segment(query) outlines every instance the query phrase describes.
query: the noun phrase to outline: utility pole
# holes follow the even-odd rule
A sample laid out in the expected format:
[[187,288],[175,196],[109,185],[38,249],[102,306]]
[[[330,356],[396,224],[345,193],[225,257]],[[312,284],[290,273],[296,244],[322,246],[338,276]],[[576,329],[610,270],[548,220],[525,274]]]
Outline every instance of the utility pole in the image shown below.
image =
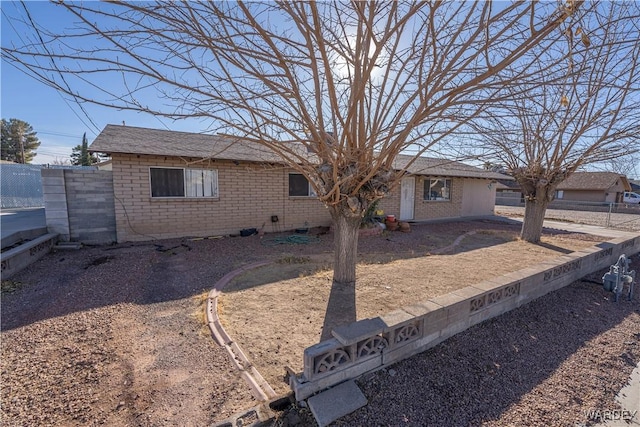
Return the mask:
[[20,133],[19,137],[20,143],[21,155],[21,159],[20,163],[24,164],[26,163],[25,160],[24,143],[24,139],[22,133]]

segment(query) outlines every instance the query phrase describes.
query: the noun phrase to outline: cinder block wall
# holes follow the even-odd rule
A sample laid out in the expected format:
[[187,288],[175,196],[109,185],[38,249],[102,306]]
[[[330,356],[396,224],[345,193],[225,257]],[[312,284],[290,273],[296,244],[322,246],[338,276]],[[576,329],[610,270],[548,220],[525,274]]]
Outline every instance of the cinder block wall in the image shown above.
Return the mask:
[[114,195],[112,175],[111,171],[91,170],[64,170],[70,233],[71,240],[89,244],[102,244],[114,242],[116,237],[116,226],[114,206]]
[[42,169],[41,171],[46,221],[47,227],[49,232],[58,234],[61,241],[70,241],[70,234],[64,170],[62,169]]
[[88,244],[103,244],[115,242],[116,237],[113,182],[111,171],[69,169],[42,169],[42,181],[47,227],[50,232],[59,234],[59,239],[63,241],[76,241]]
[[304,372],[290,378],[290,384],[298,401],[303,400],[315,393],[326,388],[394,363],[433,347],[454,335],[474,325],[526,304],[548,293],[559,289],[591,273],[608,267],[616,262],[621,254],[630,256],[640,252],[640,236],[615,239],[527,268],[465,287],[450,293],[403,307],[379,317],[361,320],[332,330],[333,338],[304,349]]
[[[284,231],[302,227],[327,226],[331,223],[330,214],[323,204],[313,197],[288,197],[288,175],[291,170],[280,165],[271,165],[247,162],[238,162],[143,155],[113,154],[112,158],[115,199],[115,209],[118,241],[148,240],[154,238],[172,238],[188,236],[205,236],[235,234],[246,228],[259,228],[265,223],[265,232]],[[158,166],[215,169],[218,174],[219,198],[151,198],[149,168]],[[271,216],[278,216],[278,223],[271,223]]]

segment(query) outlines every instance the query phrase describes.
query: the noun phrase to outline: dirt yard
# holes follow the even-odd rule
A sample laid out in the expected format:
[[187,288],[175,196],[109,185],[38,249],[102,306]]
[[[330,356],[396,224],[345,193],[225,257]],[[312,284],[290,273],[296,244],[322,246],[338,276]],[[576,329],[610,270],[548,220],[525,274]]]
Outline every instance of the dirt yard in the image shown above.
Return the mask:
[[[590,246],[602,239],[591,236],[572,234],[550,234],[544,236],[539,246],[517,240],[517,232],[499,227],[482,229],[466,234],[458,234],[454,229],[435,237],[428,226],[415,226],[411,235],[399,236],[395,233],[388,235],[390,239],[400,238],[413,240],[414,247],[396,251],[364,254],[357,268],[357,282],[355,290],[356,319],[375,317],[413,303],[448,293],[486,279],[524,268],[554,257]],[[325,318],[333,309],[328,307],[332,281],[331,258],[327,256],[287,256],[276,260],[274,264],[252,270],[238,277],[224,289],[219,311],[222,323],[226,330],[243,349],[250,359],[276,392],[285,393],[289,389],[285,379],[285,365],[297,372],[302,372],[302,355],[304,348],[320,342]],[[460,236],[459,244],[452,248],[451,244]]]
[[[272,260],[272,267],[241,278],[223,298],[222,315],[231,329],[233,322],[239,326],[237,339],[251,358],[276,389],[282,391],[283,364],[299,367],[303,356],[288,354],[289,348],[302,348],[319,340],[321,323],[318,318],[326,310],[332,235],[321,235],[317,243],[295,246],[266,244],[273,234],[261,241],[258,236],[199,240],[170,240],[85,248],[78,251],[54,251],[1,286],[1,413],[4,426],[46,425],[61,426],[111,425],[116,426],[189,426],[210,425],[257,404],[241,376],[236,372],[225,351],[214,343],[203,323],[203,298],[218,280],[234,269],[255,261]],[[596,237],[545,230],[544,244],[533,247],[514,240],[519,225],[484,221],[416,225],[411,232],[361,238],[357,317],[365,317],[384,312],[413,300],[408,290],[418,291],[421,299],[524,265],[526,258],[534,262],[595,243]],[[377,402],[362,415],[354,414],[348,425],[370,425],[373,418],[383,425],[398,425],[397,411],[405,411],[406,402],[391,411],[375,399],[389,400],[385,390],[399,398],[399,392],[381,380],[365,387],[369,402]],[[605,314],[591,321],[595,326],[613,329],[622,340],[608,338],[607,355],[619,354],[621,342],[640,341],[637,312],[629,325],[601,321]],[[608,393],[623,386],[620,382],[629,372],[613,364],[597,368],[599,381],[606,375]],[[551,319],[556,324],[572,323],[555,305],[550,312],[523,312],[521,321],[534,326],[537,318]],[[303,411],[286,413],[278,422],[285,425],[309,425]],[[522,385],[522,393],[549,394],[540,382]],[[252,347],[242,335],[257,328],[261,342]],[[451,245],[458,237],[470,232],[453,251],[436,255],[437,249]],[[507,414],[514,397],[505,395],[495,402]],[[547,372],[534,367],[545,358],[538,356],[528,361],[526,371]],[[472,338],[479,328],[455,347],[481,345]],[[500,337],[520,331],[500,322]],[[415,280],[417,274],[429,280],[427,288]],[[637,363],[637,355],[629,348],[628,361]],[[264,298],[258,305],[253,294],[260,292]],[[635,330],[638,338],[627,337],[627,329]],[[590,291],[585,294],[600,299],[599,293]],[[619,317],[628,306],[619,304]],[[580,328],[591,324],[581,317]],[[264,343],[275,342],[275,348],[265,347]],[[593,391],[595,397],[609,396]],[[524,355],[511,355],[516,361]]]

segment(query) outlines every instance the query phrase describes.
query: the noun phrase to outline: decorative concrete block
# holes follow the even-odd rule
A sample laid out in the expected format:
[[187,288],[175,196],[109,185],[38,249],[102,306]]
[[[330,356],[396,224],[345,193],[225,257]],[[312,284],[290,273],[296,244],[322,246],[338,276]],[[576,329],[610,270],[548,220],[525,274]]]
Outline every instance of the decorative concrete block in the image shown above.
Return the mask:
[[487,298],[489,293],[474,287],[467,287],[454,291],[455,294],[465,297],[469,302],[469,310],[467,314],[462,311],[459,312],[459,315],[463,318],[476,311],[481,310],[485,308],[487,304]]
[[294,392],[296,400],[300,401],[305,399],[317,392],[350,379],[354,379],[363,374],[377,369],[382,366],[382,357],[380,354],[378,357],[366,359],[361,363],[350,364],[348,368],[331,372],[326,375],[315,378],[311,381],[297,381],[294,377],[290,377],[290,385]]
[[392,350],[383,352],[382,359],[383,365],[388,365],[412,356],[433,347],[443,341],[439,330],[429,334],[425,334],[420,338],[410,342],[403,346],[397,347]]
[[[369,319],[337,329],[333,335],[342,340],[333,339],[305,349],[305,370],[301,382],[293,376],[291,384],[299,401],[322,389],[378,368],[383,364],[391,364],[432,347],[471,326],[506,312],[552,291],[568,285],[577,279],[615,262],[623,249],[628,256],[640,252],[640,236],[630,239],[620,239],[618,243],[605,245],[600,248],[586,249],[579,254],[572,254],[496,278],[484,281],[438,297],[402,308],[375,319]],[[325,370],[319,369],[319,365],[324,366]],[[308,365],[314,367],[310,371]]]
[[341,365],[350,363],[352,359],[351,349],[350,346],[345,347],[336,339],[329,339],[307,348],[304,351],[304,377],[310,380],[318,375],[326,374],[336,369]]
[[469,322],[469,327],[500,315],[516,308],[520,305],[517,297],[511,297],[513,298],[504,299],[494,304],[490,305],[483,310],[475,312],[470,315]]
[[385,351],[389,351],[395,348],[406,344],[421,337],[422,333],[423,323],[422,318],[416,317],[401,309],[399,309],[380,317],[387,326],[383,335],[387,341],[389,346]]
[[375,318],[365,319],[345,325],[340,326],[332,330],[332,335],[344,346],[356,343],[372,336],[382,333],[386,326],[383,320],[378,317]]

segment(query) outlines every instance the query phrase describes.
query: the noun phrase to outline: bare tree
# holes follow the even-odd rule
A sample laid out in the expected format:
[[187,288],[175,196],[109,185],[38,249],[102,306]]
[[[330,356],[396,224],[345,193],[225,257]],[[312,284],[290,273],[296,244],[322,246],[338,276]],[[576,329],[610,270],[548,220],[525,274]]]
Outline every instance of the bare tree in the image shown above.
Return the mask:
[[610,172],[615,172],[625,176],[630,179],[640,179],[640,151],[636,151],[617,157],[613,158],[603,162],[593,165],[594,169]]
[[[202,118],[211,121],[208,130],[264,145],[278,154],[284,162],[307,177],[321,201],[329,208],[335,225],[334,283],[354,284],[359,222],[371,203],[383,197],[400,179],[402,172],[392,169],[397,154],[411,147],[417,157],[483,110],[487,99],[500,100],[501,71],[517,65],[524,75],[534,57],[524,55],[534,47],[562,36],[557,27],[573,18],[582,1],[571,0],[560,5],[547,3],[435,2],[278,2],[274,3],[186,2],[104,3],[82,2],[56,2],[73,16],[75,27],[61,32],[42,27],[23,4],[22,17],[14,17],[13,25],[32,35],[23,46],[2,46],[4,56],[29,74],[81,102],[145,112],[172,118]],[[121,86],[101,83],[104,76],[121,76]],[[163,102],[152,102],[160,94]]]
[[504,165],[520,185],[525,199],[525,215],[520,237],[526,241],[539,242],[547,205],[554,199],[556,187],[580,167],[598,162],[611,161],[629,156],[640,147],[640,33],[639,29],[640,13],[637,3],[603,2],[588,10],[581,20],[583,25],[564,28],[567,50],[566,61],[563,65],[556,62],[557,52],[551,52],[554,67],[542,67],[548,58],[541,54],[539,62],[534,64],[540,78],[505,86],[506,103],[492,104],[482,117],[474,118],[473,128],[492,151],[489,157]]
[[71,161],[67,158],[63,158],[59,157],[56,156],[50,163],[51,165],[58,166],[70,166],[72,165]]

